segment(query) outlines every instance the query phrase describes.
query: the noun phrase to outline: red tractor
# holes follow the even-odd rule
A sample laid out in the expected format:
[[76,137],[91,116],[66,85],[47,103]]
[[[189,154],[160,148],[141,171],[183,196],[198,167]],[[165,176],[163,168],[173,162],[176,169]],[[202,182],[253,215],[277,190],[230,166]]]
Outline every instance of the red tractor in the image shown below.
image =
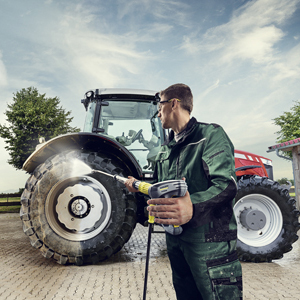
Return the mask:
[[238,225],[238,242],[237,246],[240,260],[244,261],[263,262],[272,260],[282,258],[284,254],[292,249],[292,244],[298,239],[297,232],[300,227],[298,221],[299,211],[296,209],[295,200],[291,198],[287,189],[283,188],[275,181],[273,181],[273,174],[272,161],[267,158],[243,151],[235,150],[235,160],[236,174],[238,181],[238,191],[235,202],[234,211]]
[[[31,174],[25,185],[25,189],[21,197],[21,207],[20,214],[23,224],[23,230],[28,236],[33,247],[40,249],[45,257],[55,259],[59,264],[73,263],[79,265],[93,263],[106,259],[120,250],[129,239],[137,223],[147,225],[147,217],[145,213],[146,197],[140,193],[132,194],[120,183],[111,178],[100,173],[87,171],[85,167],[124,177],[131,175],[140,180],[149,181],[153,178],[153,169],[155,158],[168,133],[162,126],[157,116],[158,100],[155,96],[155,92],[142,90],[98,89],[86,93],[82,102],[86,110],[86,116],[83,132],[63,135],[59,136],[39,145],[23,165],[23,169]],[[246,261],[268,261],[282,257],[283,253],[292,250],[292,243],[298,239],[296,233],[299,228],[298,213],[295,209],[295,201],[289,197],[289,193],[272,180],[272,168],[271,161],[262,157],[241,151],[235,151],[238,182],[238,192],[234,209],[238,224],[238,247],[240,259]]]

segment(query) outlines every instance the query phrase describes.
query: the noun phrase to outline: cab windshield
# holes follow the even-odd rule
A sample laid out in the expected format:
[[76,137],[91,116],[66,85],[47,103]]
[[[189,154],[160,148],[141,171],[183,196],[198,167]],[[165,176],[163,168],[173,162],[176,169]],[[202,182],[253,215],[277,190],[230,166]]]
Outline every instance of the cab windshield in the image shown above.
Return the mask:
[[87,112],[84,131],[88,132],[92,132],[92,129],[96,127],[101,133],[117,141],[128,149],[135,157],[142,169],[149,171],[153,171],[155,158],[158,152],[162,142],[163,134],[159,118],[157,116],[157,103],[153,101],[143,101],[123,100],[121,101],[109,99],[104,101],[109,104],[106,106],[102,105],[101,108],[100,116],[98,120],[94,120],[96,113],[96,102],[90,103]]

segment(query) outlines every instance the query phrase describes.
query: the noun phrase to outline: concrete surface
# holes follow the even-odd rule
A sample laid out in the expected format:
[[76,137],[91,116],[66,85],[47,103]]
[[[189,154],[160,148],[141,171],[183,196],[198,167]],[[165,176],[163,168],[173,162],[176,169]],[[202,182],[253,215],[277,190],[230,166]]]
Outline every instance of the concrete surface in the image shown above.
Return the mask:
[[[128,300],[137,300],[142,299],[147,237],[147,228],[138,225],[129,241],[121,251],[105,262],[87,266],[64,266],[43,257],[39,250],[32,247],[27,236],[23,233],[21,223],[18,214],[0,214],[0,296],[0,300],[19,300],[32,299],[61,300],[72,299],[109,300],[123,299]],[[244,300],[256,300],[274,299],[295,300],[300,299],[299,277],[300,271],[300,244],[298,240],[294,245],[294,249],[285,255],[283,259],[270,263],[255,264],[251,263],[243,263]],[[171,271],[167,256],[164,234],[153,234],[151,249],[151,260],[149,270],[147,300],[162,299],[176,299],[171,280]]]

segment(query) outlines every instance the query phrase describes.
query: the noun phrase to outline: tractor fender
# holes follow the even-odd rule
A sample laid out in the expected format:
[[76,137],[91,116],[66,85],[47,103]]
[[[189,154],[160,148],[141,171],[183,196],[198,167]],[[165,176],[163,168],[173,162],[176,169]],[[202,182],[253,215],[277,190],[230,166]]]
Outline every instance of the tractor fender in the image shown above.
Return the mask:
[[47,159],[52,156],[67,150],[80,150],[90,152],[100,152],[112,155],[122,161],[122,163],[126,165],[131,172],[132,176],[138,178],[142,178],[142,171],[140,166],[133,155],[122,145],[115,140],[104,135],[85,132],[80,132],[78,133],[72,133],[58,136],[42,144],[39,144],[34,152],[26,160],[22,168],[29,173],[32,173],[38,165],[42,164]]

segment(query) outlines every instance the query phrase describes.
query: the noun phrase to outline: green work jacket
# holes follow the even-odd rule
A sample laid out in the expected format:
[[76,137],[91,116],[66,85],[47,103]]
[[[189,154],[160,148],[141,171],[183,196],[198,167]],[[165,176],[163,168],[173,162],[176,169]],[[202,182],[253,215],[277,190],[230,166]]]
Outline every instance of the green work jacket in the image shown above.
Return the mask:
[[154,176],[158,182],[169,180],[185,178],[193,205],[193,217],[187,224],[183,225],[183,232],[179,237],[183,239],[196,239],[203,242],[217,242],[233,240],[237,238],[237,232],[236,221],[233,212],[233,204],[237,189],[235,172],[234,153],[234,148],[229,138],[221,126],[214,124],[209,124],[197,122],[196,118],[191,118],[187,126],[185,134],[177,143],[174,138],[174,132],[171,131],[167,140],[162,146],[156,158],[156,162]]

